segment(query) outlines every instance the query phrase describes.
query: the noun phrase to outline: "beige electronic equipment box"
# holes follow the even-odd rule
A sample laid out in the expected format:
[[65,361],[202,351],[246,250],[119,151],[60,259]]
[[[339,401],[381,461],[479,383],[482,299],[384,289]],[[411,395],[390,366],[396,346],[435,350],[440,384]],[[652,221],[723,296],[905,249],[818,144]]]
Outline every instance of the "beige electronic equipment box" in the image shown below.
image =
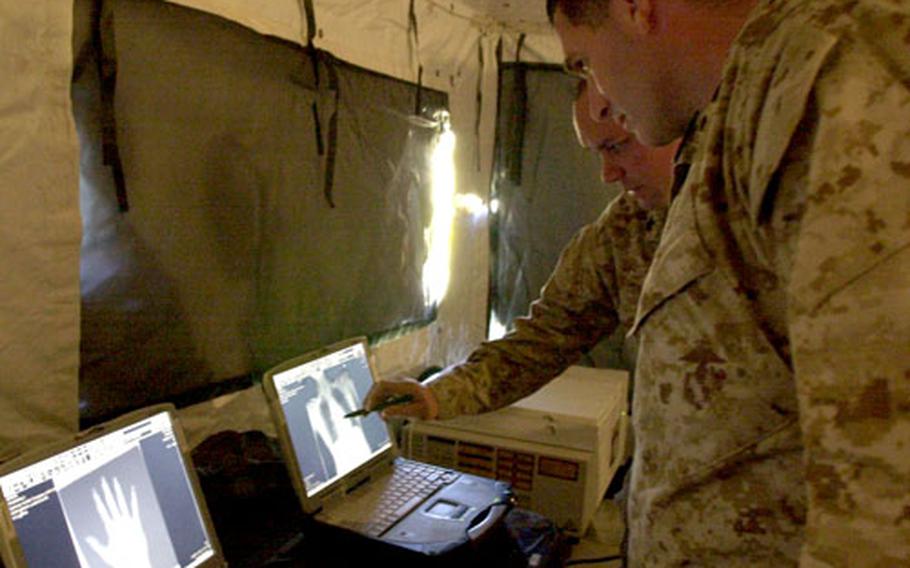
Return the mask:
[[412,422],[405,431],[405,452],[410,458],[510,482],[521,506],[547,516],[568,532],[579,535],[585,531],[618,467],[626,458],[628,373],[624,371],[573,366],[534,394],[498,411],[474,416],[465,416],[446,421]]

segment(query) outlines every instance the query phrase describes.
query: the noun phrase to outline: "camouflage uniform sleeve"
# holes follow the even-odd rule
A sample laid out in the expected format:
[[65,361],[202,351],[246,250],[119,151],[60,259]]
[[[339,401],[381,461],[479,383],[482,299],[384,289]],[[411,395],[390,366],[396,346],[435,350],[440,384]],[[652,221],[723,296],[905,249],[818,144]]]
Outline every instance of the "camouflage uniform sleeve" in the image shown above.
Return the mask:
[[529,316],[516,319],[514,330],[499,340],[484,343],[470,355],[464,363],[447,369],[433,380],[430,386],[439,403],[439,418],[444,419],[463,414],[475,414],[503,407],[532,393],[573,363],[605,335],[613,331],[618,324],[616,285],[613,249],[607,236],[607,227],[611,222],[611,212],[617,204],[615,200],[596,222],[583,228],[564,249],[556,267],[542,290],[540,298],[531,304]]
[[[800,228],[792,245],[792,267],[789,277],[788,323],[805,450],[808,510],[805,542],[800,562],[804,566],[896,566],[910,563],[910,99],[908,75],[895,69],[882,54],[849,37],[833,52],[814,88],[815,104],[803,124],[811,129],[810,151],[805,159],[808,178]],[[902,45],[892,56],[906,60],[907,45]],[[778,194],[802,189],[781,187]]]

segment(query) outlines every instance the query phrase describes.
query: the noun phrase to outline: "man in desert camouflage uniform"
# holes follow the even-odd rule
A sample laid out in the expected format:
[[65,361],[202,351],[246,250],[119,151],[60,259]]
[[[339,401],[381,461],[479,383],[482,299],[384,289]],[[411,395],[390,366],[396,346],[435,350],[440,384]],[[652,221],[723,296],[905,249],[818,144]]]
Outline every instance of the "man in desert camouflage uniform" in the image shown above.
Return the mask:
[[[384,414],[438,418],[477,413],[503,407],[535,391],[579,359],[582,354],[621,325],[628,329],[633,321],[643,279],[658,243],[666,213],[675,144],[656,149],[643,146],[621,127],[608,121],[594,122],[588,110],[588,100],[582,84],[574,108],[576,133],[582,146],[598,151],[601,157],[603,182],[621,182],[627,191],[611,202],[597,221],[581,229],[564,250],[539,299],[532,304],[529,316],[515,320],[515,329],[501,339],[485,343],[472,353],[464,363],[448,369],[434,379],[428,389],[413,380],[380,382],[366,400],[367,407],[392,394],[407,392],[418,395],[418,403],[388,409]],[[608,113],[608,107],[601,105],[601,112]]]
[[640,340],[633,415],[636,442],[628,516],[630,566],[910,566],[910,5],[904,0],[550,0],[550,14],[566,55],[567,67],[589,80],[612,105],[614,116],[647,143],[661,144],[687,131],[688,175],[679,179],[660,245],[645,281],[633,329]]

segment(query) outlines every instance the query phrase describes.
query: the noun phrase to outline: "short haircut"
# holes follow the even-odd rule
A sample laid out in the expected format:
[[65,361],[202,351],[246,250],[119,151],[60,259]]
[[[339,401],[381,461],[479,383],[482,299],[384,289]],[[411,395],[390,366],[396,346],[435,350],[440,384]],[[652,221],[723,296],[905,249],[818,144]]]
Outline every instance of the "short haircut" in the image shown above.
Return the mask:
[[598,25],[607,17],[607,8],[609,0],[547,0],[546,7],[549,20],[552,25],[557,8],[573,26],[585,25],[591,27]]

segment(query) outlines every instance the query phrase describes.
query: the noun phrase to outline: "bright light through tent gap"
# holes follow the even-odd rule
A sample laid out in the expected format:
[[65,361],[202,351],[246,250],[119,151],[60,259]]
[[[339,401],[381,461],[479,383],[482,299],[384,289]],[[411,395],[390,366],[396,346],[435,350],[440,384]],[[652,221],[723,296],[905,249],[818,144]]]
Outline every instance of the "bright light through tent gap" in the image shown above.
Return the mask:
[[487,207],[483,200],[478,196],[474,194],[464,193],[459,193],[455,195],[455,203],[456,209],[466,213],[476,220],[485,217],[487,213]]
[[428,306],[436,306],[441,302],[447,292],[450,274],[451,240],[456,198],[455,190],[456,186],[454,161],[455,135],[449,127],[447,119],[444,118],[431,157],[431,199],[433,211],[430,224],[425,234],[428,245],[428,255],[422,271],[422,279],[425,300]]
[[498,318],[495,313],[491,314],[488,327],[487,340],[491,341],[499,339],[506,335],[507,331],[508,331],[506,327]]

